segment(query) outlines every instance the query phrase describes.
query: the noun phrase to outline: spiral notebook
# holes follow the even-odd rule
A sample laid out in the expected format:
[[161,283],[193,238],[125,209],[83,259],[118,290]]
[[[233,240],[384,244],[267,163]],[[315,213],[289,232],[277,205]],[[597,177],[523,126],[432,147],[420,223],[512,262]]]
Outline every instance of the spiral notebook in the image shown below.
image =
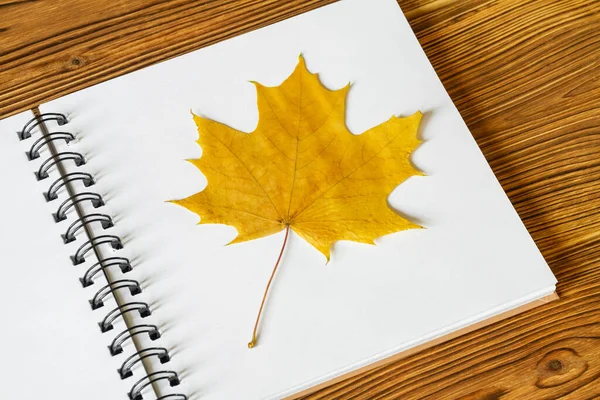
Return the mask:
[[[38,109],[0,120],[0,169],[4,190],[0,200],[4,216],[0,231],[4,288],[0,296],[4,322],[0,337],[5,346],[1,398],[122,399],[267,399],[294,398],[357,373],[553,299],[556,280],[497,181],[394,0],[345,0],[40,105]],[[394,115],[410,115],[418,109],[425,114],[418,134],[423,141],[411,160],[425,175],[409,179],[390,194],[389,204],[428,229],[402,231],[378,239],[375,246],[350,242],[336,242],[330,262],[299,237],[292,234],[261,321],[259,346],[247,348],[258,306],[284,233],[226,247],[237,232],[225,225],[197,225],[198,216],[168,201],[200,192],[207,184],[203,174],[185,160],[202,156],[190,110],[249,133],[257,124],[255,81],[272,86],[280,84],[294,69],[300,53],[325,86],[337,89],[351,82],[345,123],[356,135]]]

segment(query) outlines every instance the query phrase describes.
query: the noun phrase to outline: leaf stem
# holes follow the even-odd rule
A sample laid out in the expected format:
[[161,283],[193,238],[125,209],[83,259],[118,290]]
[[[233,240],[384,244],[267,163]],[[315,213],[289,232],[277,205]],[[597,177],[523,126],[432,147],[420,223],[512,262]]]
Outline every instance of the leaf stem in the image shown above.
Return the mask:
[[284,240],[278,257],[270,277],[266,287],[264,293],[259,310],[254,327],[252,336],[252,340],[248,344],[248,348],[252,348],[256,345],[257,339],[257,331],[261,315],[268,293],[269,289],[281,260],[285,249],[289,233],[290,226],[286,223],[286,231]]

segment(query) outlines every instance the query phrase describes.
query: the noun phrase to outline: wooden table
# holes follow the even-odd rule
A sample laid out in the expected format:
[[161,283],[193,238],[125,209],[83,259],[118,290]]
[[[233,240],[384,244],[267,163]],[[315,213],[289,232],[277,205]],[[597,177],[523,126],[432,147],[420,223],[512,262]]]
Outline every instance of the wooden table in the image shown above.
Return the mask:
[[[330,387],[306,398],[315,399],[461,399],[465,400],[600,399],[600,2],[591,0],[399,0],[402,7],[432,63],[509,196],[558,279],[559,300]],[[0,117],[4,117],[74,91],[108,79],[327,4],[332,0],[293,0],[152,1],[130,0],[107,2],[88,0],[0,0]]]

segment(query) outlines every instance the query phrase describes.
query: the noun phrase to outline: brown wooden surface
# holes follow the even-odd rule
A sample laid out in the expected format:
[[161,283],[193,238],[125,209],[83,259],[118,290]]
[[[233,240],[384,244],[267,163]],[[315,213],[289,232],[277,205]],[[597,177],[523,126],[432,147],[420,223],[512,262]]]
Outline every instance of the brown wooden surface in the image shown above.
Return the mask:
[[[309,399],[432,399],[493,400],[600,399],[600,3],[596,0],[399,0],[402,7],[432,63],[531,234],[559,280],[558,289],[560,300],[511,318],[312,394]],[[331,2],[327,0],[300,0],[146,1],[136,0],[105,2],[89,0],[0,1],[0,116],[5,116],[84,87]]]

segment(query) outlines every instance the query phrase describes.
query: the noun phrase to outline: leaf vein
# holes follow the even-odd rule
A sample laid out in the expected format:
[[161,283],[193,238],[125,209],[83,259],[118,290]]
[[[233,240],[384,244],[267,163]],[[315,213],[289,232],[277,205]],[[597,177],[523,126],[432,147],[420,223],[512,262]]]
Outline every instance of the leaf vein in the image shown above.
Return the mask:
[[[348,174],[344,176],[337,182],[325,190],[318,196],[313,199],[309,204],[296,213],[295,218],[296,219],[313,204],[334,188],[340,183],[346,179],[358,170],[363,167],[376,157],[384,150],[401,134],[399,133],[392,138],[393,139],[388,139],[388,141],[385,146],[384,146],[376,153],[366,161],[361,164],[353,170]],[[341,159],[339,165],[341,168]],[[344,155],[346,151],[345,149]],[[364,135],[365,133],[361,134]]]
[[[236,154],[229,148],[215,135],[206,127],[206,132],[210,134],[214,138],[226,149],[233,155],[248,172],[250,175],[265,194],[279,218],[281,217],[273,201],[265,189],[254,175],[246,164],[241,160],[237,154]],[[240,133],[245,135],[245,133]]]

